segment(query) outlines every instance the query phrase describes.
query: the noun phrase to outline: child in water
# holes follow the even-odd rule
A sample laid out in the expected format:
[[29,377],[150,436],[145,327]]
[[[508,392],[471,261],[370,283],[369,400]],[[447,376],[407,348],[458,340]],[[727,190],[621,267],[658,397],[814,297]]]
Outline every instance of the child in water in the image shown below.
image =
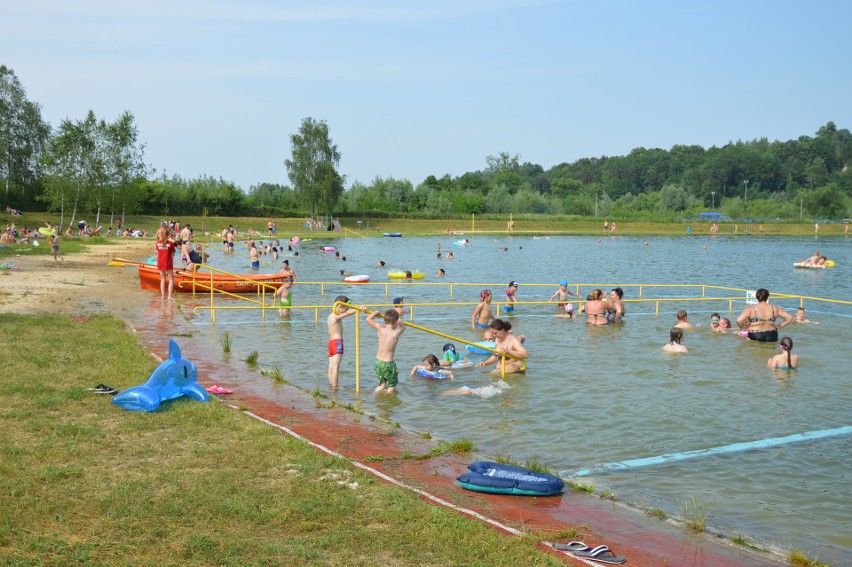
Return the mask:
[[793,320],[793,323],[807,324],[811,324],[818,325],[819,323],[814,321],[808,320],[806,316],[805,309],[802,307],[796,308],[795,317]]
[[275,292],[273,298],[273,304],[279,307],[279,315],[283,317],[289,316],[290,312],[289,308],[292,304],[292,295],[291,290],[293,283],[291,278],[285,278],[283,283]]
[[443,346],[444,357],[438,364],[443,367],[450,366],[457,363],[467,364],[469,361],[461,356],[457,351],[453,343],[448,343]]
[[711,331],[718,333],[726,333],[727,326],[722,323],[721,317],[719,313],[712,313],[711,316],[710,323]]
[[[377,377],[378,384],[374,391],[381,392],[394,393],[398,384],[398,368],[394,360],[395,351],[401,335],[405,330],[405,326],[400,320],[399,312],[390,308],[383,313],[375,312],[370,312],[363,306],[362,311],[369,314],[366,319],[367,324],[377,330],[378,346],[374,367]],[[374,320],[377,316],[381,316],[384,326]]]
[[454,380],[454,376],[452,372],[448,370],[441,369],[438,359],[434,354],[428,354],[423,360],[421,365],[415,365],[411,370],[410,375],[415,375],[431,379],[447,379]]
[[779,342],[779,349],[782,351],[768,360],[769,367],[773,370],[784,370],[797,368],[799,356],[790,353],[793,347],[793,341],[788,337],[783,337]]
[[678,327],[672,327],[670,331],[670,342],[662,347],[662,350],[669,352],[685,353],[689,350],[681,343],[684,337],[684,334],[682,329]]

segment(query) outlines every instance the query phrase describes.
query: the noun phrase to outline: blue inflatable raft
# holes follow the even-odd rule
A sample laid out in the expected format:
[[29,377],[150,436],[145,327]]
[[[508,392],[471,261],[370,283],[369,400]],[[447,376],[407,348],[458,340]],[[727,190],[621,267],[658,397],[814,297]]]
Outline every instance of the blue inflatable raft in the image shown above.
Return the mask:
[[536,496],[546,496],[560,494],[564,488],[564,482],[559,478],[553,475],[533,471],[520,467],[494,462],[475,462],[468,466],[469,471],[458,477],[457,481],[461,487],[472,491],[489,493]]
[[466,345],[466,350],[471,353],[485,355],[489,355],[494,354],[480,347],[487,347],[493,349],[495,344],[494,341],[482,341],[471,345]]

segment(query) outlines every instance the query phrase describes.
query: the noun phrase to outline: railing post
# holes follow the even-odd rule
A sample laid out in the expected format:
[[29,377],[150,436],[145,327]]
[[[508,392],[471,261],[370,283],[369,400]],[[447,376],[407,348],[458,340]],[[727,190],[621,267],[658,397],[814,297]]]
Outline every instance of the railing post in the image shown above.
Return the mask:
[[355,313],[355,365],[356,375],[355,380],[356,394],[359,394],[360,390],[360,317],[360,313]]

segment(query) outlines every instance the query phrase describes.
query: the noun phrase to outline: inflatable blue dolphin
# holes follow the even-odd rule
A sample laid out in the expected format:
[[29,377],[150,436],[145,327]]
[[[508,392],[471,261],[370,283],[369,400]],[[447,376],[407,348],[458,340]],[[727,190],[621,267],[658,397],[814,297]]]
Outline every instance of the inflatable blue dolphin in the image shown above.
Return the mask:
[[157,367],[144,384],[130,388],[118,394],[112,398],[112,403],[119,406],[132,411],[153,411],[157,409],[162,401],[173,399],[185,395],[202,402],[208,401],[209,397],[206,391],[197,381],[198,375],[196,366],[190,361],[182,357],[179,347],[174,341],[169,340],[169,358],[163,362]]

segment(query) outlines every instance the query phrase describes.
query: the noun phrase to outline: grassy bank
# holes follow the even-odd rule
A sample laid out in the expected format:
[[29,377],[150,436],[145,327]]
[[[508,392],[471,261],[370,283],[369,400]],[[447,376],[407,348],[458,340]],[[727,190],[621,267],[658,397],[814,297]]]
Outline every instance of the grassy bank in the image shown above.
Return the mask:
[[534,537],[508,538],[477,522],[440,507],[424,504],[414,495],[378,481],[339,459],[329,457],[214,400],[206,404],[179,398],[152,414],[130,412],[111,405],[109,397],[85,391],[99,383],[122,387],[141,383],[156,366],[117,319],[96,316],[83,323],[69,323],[69,317],[2,315],[0,346],[5,354],[0,416],[4,434],[0,440],[0,563],[17,565],[118,564],[330,564],[335,565],[562,564],[537,550]]
[[[288,238],[294,235],[334,238],[348,236],[381,236],[386,232],[402,232],[404,236],[447,236],[447,230],[468,235],[485,233],[507,235],[507,218],[477,217],[459,219],[341,218],[344,233],[322,230],[310,232],[304,225],[304,218],[277,218],[278,238]],[[515,217],[514,235],[610,235],[611,231],[603,229],[603,218],[536,216]],[[699,221],[689,222],[633,222],[617,220],[617,235],[650,236],[659,235],[708,235],[712,223]],[[769,235],[814,236],[813,223],[778,222],[768,223],[733,223],[719,223],[718,236]],[[213,217],[186,216],[178,218],[182,223],[190,223],[196,231],[215,233],[225,227],[232,226],[242,233],[246,233],[251,227],[267,237],[267,218],[247,217]],[[45,222],[59,223],[59,215],[52,213],[31,213],[19,218],[0,213],[0,225],[4,227],[13,221],[17,226],[44,226]],[[133,215],[126,218],[126,226],[147,230],[153,234],[163,217]],[[844,236],[844,223],[821,224],[819,237]],[[101,223],[105,228],[109,226],[109,217],[101,217]],[[66,215],[66,226],[69,219]]]

